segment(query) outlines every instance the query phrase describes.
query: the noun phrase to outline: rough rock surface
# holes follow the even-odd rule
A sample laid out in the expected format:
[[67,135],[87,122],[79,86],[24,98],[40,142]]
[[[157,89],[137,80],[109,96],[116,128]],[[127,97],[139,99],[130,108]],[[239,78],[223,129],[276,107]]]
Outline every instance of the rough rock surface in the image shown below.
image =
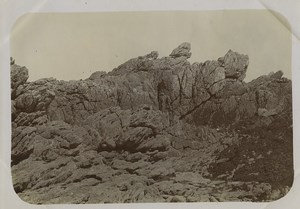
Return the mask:
[[283,77],[282,71],[262,76],[248,83],[244,82],[249,61],[247,56],[229,50],[227,54],[216,61],[190,64],[187,59],[191,56],[190,43],[183,43],[172,51],[169,57],[159,58],[156,51],[130,60],[109,72],[95,72],[87,80],[73,81],[61,81],[51,78],[28,82],[28,70],[11,62],[12,134],[12,150],[11,154],[12,176],[15,190],[22,200],[35,204],[64,203],[161,202],[234,201],[272,201],[284,196],[292,186],[293,178],[292,133],[292,104],[291,81]]
[[173,50],[171,54],[170,53],[170,57],[176,58],[174,57],[180,57],[185,56],[183,57],[190,58],[191,56],[191,51],[190,53],[191,48],[191,44],[187,42],[185,42],[183,43]]

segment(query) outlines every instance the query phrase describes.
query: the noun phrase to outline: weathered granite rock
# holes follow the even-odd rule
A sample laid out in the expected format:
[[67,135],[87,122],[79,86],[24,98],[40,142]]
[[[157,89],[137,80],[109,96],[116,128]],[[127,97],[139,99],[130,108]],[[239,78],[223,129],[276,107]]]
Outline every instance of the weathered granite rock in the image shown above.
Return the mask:
[[71,81],[61,81],[51,78],[28,82],[28,70],[12,63],[11,67],[12,129],[12,175],[15,191],[25,201],[36,204],[57,203],[104,203],[149,202],[245,201],[268,201],[278,199],[287,193],[293,182],[292,129],[292,94],[291,81],[283,77],[282,71],[260,77],[248,83],[244,82],[249,61],[247,56],[229,50],[226,55],[217,60],[190,64],[188,59],[191,55],[191,47],[189,43],[182,43],[167,57],[158,58],[158,52],[154,51],[146,55],[131,59],[109,72],[95,72],[87,80]]
[[183,57],[181,56],[188,58],[192,57],[191,56],[191,51],[190,53],[191,48],[191,44],[187,42],[185,42],[181,44],[176,48],[174,49],[170,55],[170,57]]
[[16,98],[15,97],[15,93],[18,87],[26,82],[29,77],[28,73],[28,69],[26,67],[22,67],[13,63],[14,64],[10,63],[13,64],[10,66],[11,86],[11,91],[12,99]]
[[99,80],[104,77],[107,72],[103,71],[97,71],[93,73],[92,73],[90,77],[87,79],[94,80]]
[[247,69],[249,64],[249,59],[247,55],[241,55],[236,52],[234,52],[231,50],[229,50],[224,57],[219,58],[218,60],[225,69],[225,74],[227,79],[228,78],[238,79],[242,81],[245,78]]

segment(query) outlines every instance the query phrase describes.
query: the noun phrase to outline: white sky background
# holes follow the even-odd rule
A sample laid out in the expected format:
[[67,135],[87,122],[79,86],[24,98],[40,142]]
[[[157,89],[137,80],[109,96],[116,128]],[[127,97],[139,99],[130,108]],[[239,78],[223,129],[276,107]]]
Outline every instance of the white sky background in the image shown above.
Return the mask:
[[229,49],[248,55],[250,60],[246,80],[249,81],[261,75],[274,71],[282,70],[285,77],[291,78],[291,35],[288,24],[268,11],[264,10],[237,10],[231,11],[177,12],[120,12],[98,13],[64,13],[28,14],[18,19],[13,28],[10,41],[11,47],[11,54],[19,65],[26,66],[29,70],[29,80],[36,80],[40,78],[52,77],[62,80],[75,80],[88,78],[93,71],[109,71],[128,60],[135,57],[146,54],[152,51],[158,51],[160,56],[167,56],[181,43],[186,41],[191,43],[192,57],[188,60],[192,62],[203,62],[207,60],[215,60],[219,57],[224,56]]

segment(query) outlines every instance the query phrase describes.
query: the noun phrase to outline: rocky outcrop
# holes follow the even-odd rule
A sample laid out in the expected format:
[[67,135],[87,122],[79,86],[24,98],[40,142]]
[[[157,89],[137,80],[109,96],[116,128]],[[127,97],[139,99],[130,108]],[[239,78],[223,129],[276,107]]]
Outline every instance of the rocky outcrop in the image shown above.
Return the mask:
[[228,78],[237,79],[242,81],[246,76],[246,71],[249,63],[249,59],[247,55],[241,55],[236,52],[234,52],[231,50],[229,50],[225,56],[218,59],[218,60],[222,65],[224,67],[225,71],[226,78]]
[[15,61],[11,62],[11,72],[10,70],[11,76],[11,95],[13,100],[15,97],[15,93],[18,87],[26,82],[29,76],[28,75],[28,69],[26,67],[22,67],[15,64],[14,62]]
[[170,55],[170,57],[174,58],[179,57],[183,57],[190,58],[191,56],[191,51],[190,53],[191,48],[191,44],[187,42],[185,42],[181,44],[176,48],[174,49]]
[[61,81],[51,78],[28,82],[28,70],[11,62],[12,134],[12,175],[15,191],[25,201],[36,204],[57,203],[162,202],[233,201],[268,201],[278,199],[287,193],[293,182],[292,129],[292,102],[291,81],[283,77],[282,71],[262,76],[248,83],[244,82],[249,62],[249,57],[230,50],[216,61],[189,63],[188,59],[191,55],[191,47],[189,43],[183,43],[173,50],[168,57],[159,58],[158,52],[154,51],[146,55],[131,59],[109,72],[95,72],[88,79],[76,81]]

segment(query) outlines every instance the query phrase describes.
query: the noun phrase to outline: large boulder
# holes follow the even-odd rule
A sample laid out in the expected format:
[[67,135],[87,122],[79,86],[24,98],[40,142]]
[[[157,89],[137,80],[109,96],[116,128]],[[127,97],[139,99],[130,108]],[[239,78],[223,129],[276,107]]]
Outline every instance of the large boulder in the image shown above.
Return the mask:
[[227,79],[228,78],[238,79],[242,81],[246,76],[246,72],[249,64],[249,59],[248,55],[242,55],[236,52],[234,52],[231,50],[229,50],[224,57],[219,58],[218,61],[222,63],[222,65],[225,69],[225,74]]
[[180,44],[178,47],[173,50],[169,56],[174,58],[179,57],[183,57],[181,56],[188,58],[192,57],[191,56],[191,51],[190,53],[191,48],[191,44],[187,42],[183,42],[185,43]]

